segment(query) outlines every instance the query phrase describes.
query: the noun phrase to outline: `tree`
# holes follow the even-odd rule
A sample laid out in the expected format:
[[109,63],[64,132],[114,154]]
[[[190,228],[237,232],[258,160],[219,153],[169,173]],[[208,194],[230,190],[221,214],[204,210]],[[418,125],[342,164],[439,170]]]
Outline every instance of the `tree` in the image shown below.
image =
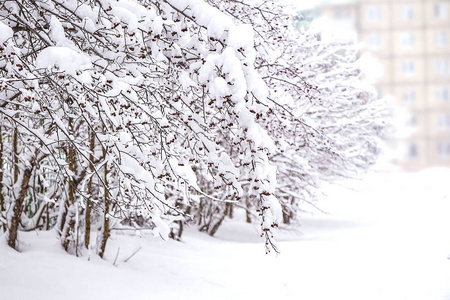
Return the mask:
[[[359,71],[352,56],[339,52],[342,46],[320,43],[312,33],[300,33],[290,28],[291,20],[282,7],[266,1],[124,0],[5,0],[0,5],[0,70],[1,160],[5,167],[0,178],[2,223],[8,232],[8,245],[17,249],[18,230],[46,229],[55,228],[66,251],[77,254],[85,248],[94,249],[103,257],[111,230],[116,224],[146,225],[163,238],[181,236],[183,222],[195,222],[200,229],[213,235],[235,206],[246,209],[249,221],[258,214],[267,251],[277,249],[271,230],[284,218],[286,222],[294,217],[305,197],[324,180],[330,180],[369,165],[377,151],[377,138],[382,136],[384,109],[367,88],[359,84]],[[100,232],[96,241],[91,239],[91,230]]]
[[[14,206],[14,215],[8,216],[7,226],[10,246],[16,248],[18,224],[30,224],[25,202],[31,202],[40,209],[44,205],[58,216],[56,227],[60,233],[62,246],[68,251],[76,252],[86,235],[80,234],[81,224],[86,222],[84,212],[90,200],[98,211],[106,212],[102,228],[104,244],[107,239],[111,218],[128,220],[143,216],[155,226],[155,233],[167,237],[170,215],[187,215],[175,206],[180,199],[187,205],[196,200],[188,195],[192,191],[211,201],[214,197],[202,192],[191,165],[201,166],[206,173],[202,179],[212,183],[218,189],[223,189],[225,202],[237,201],[243,192],[240,179],[244,177],[259,182],[261,192],[253,192],[262,212],[263,225],[262,230],[270,246],[271,228],[276,221],[269,207],[277,206],[277,200],[266,195],[273,189],[268,174],[258,172],[270,165],[265,140],[255,140],[253,136],[263,130],[255,118],[268,108],[254,98],[263,83],[254,66],[254,51],[250,26],[238,25],[218,10],[203,2],[153,1],[11,1],[0,3],[1,26],[8,34],[2,42],[1,55],[2,100],[0,112],[11,126],[7,135],[17,134],[20,146],[13,157],[20,157],[21,163],[7,162],[8,166],[20,172],[16,184],[23,193],[15,193],[5,201],[7,211]],[[245,164],[240,164],[228,155],[230,139],[224,137],[233,137],[235,146]],[[28,183],[36,181],[46,188],[38,191]],[[89,141],[89,132],[95,137],[94,151]],[[29,198],[28,191],[35,193],[37,198]],[[176,191],[177,202],[172,197],[172,191]]]
[[[359,50],[358,46],[351,42],[340,40],[322,40],[320,31],[312,27],[295,28],[295,17],[280,5],[267,1],[254,2],[248,1],[220,1],[210,0],[208,2],[243,23],[251,24],[255,32],[256,68],[261,75],[268,89],[269,114],[262,114],[257,121],[269,134],[275,146],[269,158],[271,163],[277,167],[277,179],[276,194],[283,207],[283,222],[288,223],[293,221],[306,204],[315,206],[315,200],[320,193],[321,184],[359,175],[373,165],[381,151],[383,140],[392,128],[390,121],[390,112],[385,100],[378,97],[375,90],[364,78],[358,58]],[[215,211],[227,211],[224,205]]]

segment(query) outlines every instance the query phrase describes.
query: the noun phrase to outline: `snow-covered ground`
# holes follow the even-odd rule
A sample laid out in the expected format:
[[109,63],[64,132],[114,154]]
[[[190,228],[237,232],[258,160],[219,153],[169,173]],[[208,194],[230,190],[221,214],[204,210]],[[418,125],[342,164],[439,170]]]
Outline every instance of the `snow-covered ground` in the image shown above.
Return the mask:
[[[214,239],[192,229],[186,232],[181,243],[173,241],[165,242],[146,234],[141,237],[115,234],[109,243],[105,261],[94,256],[88,261],[87,256],[79,258],[68,255],[61,250],[55,232],[39,232],[21,233],[21,253],[9,249],[3,239],[0,243],[0,300],[68,300],[83,299],[104,300],[217,299],[287,299],[404,300],[450,300],[450,176],[450,169],[434,169],[413,174],[381,174],[371,175],[361,182],[328,187],[323,191],[329,196],[318,204],[327,214],[304,214],[301,228],[296,232],[279,231],[278,237],[281,255],[265,254],[262,242],[257,236],[257,227],[229,219]],[[116,266],[112,266],[117,254]],[[129,258],[139,248],[139,252]]]

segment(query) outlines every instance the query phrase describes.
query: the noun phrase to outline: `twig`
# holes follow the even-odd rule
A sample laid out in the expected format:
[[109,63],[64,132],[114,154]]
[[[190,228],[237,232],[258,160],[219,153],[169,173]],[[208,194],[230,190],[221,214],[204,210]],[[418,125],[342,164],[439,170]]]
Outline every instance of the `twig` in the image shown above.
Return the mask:
[[120,247],[118,247],[118,248],[115,259],[113,263],[113,264],[116,268],[118,266],[117,261],[119,255],[120,249]]
[[124,260],[125,263],[129,260],[138,252],[143,248],[141,247],[140,247],[132,253],[129,257]]

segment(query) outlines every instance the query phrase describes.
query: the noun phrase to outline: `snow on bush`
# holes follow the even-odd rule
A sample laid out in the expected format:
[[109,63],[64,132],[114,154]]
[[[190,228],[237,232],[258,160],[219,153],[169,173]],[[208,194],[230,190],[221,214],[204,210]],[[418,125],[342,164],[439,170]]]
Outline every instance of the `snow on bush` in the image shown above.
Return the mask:
[[[17,249],[18,230],[55,228],[66,251],[78,254],[83,248],[95,248],[102,257],[111,231],[126,226],[148,226],[160,237],[181,235],[183,223],[191,223],[213,235],[226,216],[231,216],[233,207],[245,208],[249,222],[256,213],[261,224],[261,235],[266,239],[266,250],[277,249],[272,232],[279,223],[293,217],[303,196],[318,186],[317,182],[345,174],[340,166],[353,170],[366,168],[373,159],[384,124],[377,125],[385,111],[372,109],[376,99],[362,86],[351,84],[359,81],[358,67],[335,47],[320,44],[310,33],[302,34],[290,29],[290,20],[280,7],[268,2],[240,2],[157,0],[82,1],[78,0],[5,0],[0,5],[0,96],[1,134],[0,163],[7,166],[0,176],[2,229],[8,232],[8,245]],[[90,234],[102,232],[95,241]],[[301,37],[305,39],[300,45],[295,41]]]

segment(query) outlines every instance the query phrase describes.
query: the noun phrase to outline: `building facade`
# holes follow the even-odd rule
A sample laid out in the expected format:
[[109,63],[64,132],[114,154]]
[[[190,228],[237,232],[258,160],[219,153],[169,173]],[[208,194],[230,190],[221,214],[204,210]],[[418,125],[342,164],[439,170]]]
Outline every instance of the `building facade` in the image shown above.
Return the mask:
[[413,129],[411,134],[405,141],[405,159],[399,162],[405,169],[416,170],[436,166],[450,166],[450,0],[347,0],[334,2],[324,1],[322,8],[322,15],[337,21],[347,18],[347,22],[354,24],[358,39],[381,63],[384,71],[378,83],[378,88],[381,95],[392,95],[398,104],[406,108],[410,114],[409,124]]

